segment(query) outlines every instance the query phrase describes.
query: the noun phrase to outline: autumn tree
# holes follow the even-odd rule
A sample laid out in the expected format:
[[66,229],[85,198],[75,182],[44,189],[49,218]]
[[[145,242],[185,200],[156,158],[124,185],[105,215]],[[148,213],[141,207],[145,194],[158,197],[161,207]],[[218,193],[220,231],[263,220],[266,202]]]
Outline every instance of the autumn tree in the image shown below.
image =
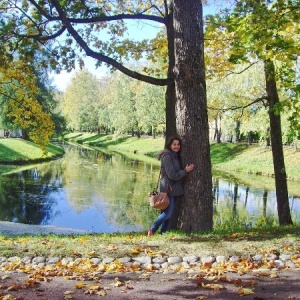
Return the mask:
[[38,144],[45,150],[53,133],[54,125],[50,114],[44,109],[42,104],[38,101],[41,96],[42,98],[38,77],[37,77],[32,64],[28,64],[21,61],[15,61],[3,60],[0,69],[0,90],[2,109],[8,119],[9,122],[11,122],[23,130],[23,137],[29,137],[34,142]]

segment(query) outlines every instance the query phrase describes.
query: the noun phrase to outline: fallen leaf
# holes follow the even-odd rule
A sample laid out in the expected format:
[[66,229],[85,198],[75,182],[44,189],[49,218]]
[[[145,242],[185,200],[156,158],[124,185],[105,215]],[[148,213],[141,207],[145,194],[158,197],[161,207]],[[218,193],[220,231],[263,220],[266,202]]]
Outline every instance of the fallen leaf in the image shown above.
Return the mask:
[[212,290],[217,291],[221,289],[224,289],[224,286],[220,284],[206,284],[206,286],[203,282],[202,285],[202,287],[209,289],[214,289]]
[[131,250],[132,255],[133,254],[139,254],[143,249],[141,247],[137,247]]
[[78,282],[75,286],[76,289],[81,289],[86,286],[86,284],[81,282],[79,284]]
[[125,290],[135,289],[133,288],[135,287],[130,286],[127,282],[124,289]]
[[101,296],[103,297],[107,295],[107,293],[103,290],[96,292],[96,295]]
[[125,282],[119,279],[120,278],[115,278],[115,281],[114,286],[118,287],[126,285],[125,284]]
[[247,295],[254,294],[254,291],[252,289],[246,288],[240,288],[237,293],[238,293],[238,295],[242,296]]
[[270,278],[278,278],[278,275],[276,271],[272,271],[270,275]]
[[92,251],[88,253],[88,256],[93,257],[95,256],[96,252],[94,251]]
[[2,298],[0,299],[5,300],[14,300],[14,297],[12,295],[8,294],[6,295]]

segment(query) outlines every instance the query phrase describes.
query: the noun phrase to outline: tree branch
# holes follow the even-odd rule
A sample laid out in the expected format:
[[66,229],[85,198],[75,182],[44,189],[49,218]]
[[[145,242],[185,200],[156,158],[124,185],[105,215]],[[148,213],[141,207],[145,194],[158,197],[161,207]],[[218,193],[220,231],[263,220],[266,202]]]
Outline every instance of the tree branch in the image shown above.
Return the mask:
[[268,98],[267,96],[263,96],[256,99],[250,103],[246,104],[248,105],[236,106],[232,106],[228,108],[219,108],[209,107],[208,105],[208,109],[214,110],[218,110],[224,112],[233,110],[237,110],[241,109],[242,110],[241,115],[242,117],[244,109],[256,103],[261,102],[262,102],[265,107],[264,100],[267,100],[268,102]]
[[[106,16],[106,15],[94,17],[86,18],[70,18],[66,17],[67,20],[72,23],[79,24],[87,24],[91,23],[104,22],[122,20],[128,19],[135,20],[146,20],[158,22],[164,24],[165,24],[165,19],[162,17],[155,16],[151,15],[146,15],[142,13],[139,13],[135,14],[120,14],[112,16]],[[37,4],[35,0],[29,0],[36,8],[42,15],[50,21],[61,21],[61,17],[54,17],[48,14],[43,10],[41,6]],[[56,3],[55,6],[58,11],[57,5],[58,4],[61,12],[63,12],[62,8],[61,7],[57,2],[58,1],[52,1],[52,2]],[[58,10],[60,16],[61,14]]]
[[85,52],[87,56],[94,58],[100,61],[108,64],[112,66],[130,77],[155,85],[163,86],[173,83],[173,78],[163,79],[158,79],[153,77],[147,76],[137,72],[131,70],[127,68],[115,60],[105,55],[96,52],[92,50],[73,27],[68,19],[65,14],[57,0],[53,0],[52,2],[57,10],[64,25],[67,29],[70,34],[76,41]]

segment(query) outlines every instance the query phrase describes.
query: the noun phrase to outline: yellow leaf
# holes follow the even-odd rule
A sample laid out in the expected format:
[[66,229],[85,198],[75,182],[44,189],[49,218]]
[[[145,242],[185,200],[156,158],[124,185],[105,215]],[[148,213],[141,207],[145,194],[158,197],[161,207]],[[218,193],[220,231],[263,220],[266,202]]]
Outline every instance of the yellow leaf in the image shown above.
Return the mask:
[[131,250],[132,255],[133,254],[139,254],[143,249],[140,247],[138,247]]
[[95,256],[96,252],[94,251],[92,251],[87,254],[90,256]]
[[12,295],[8,294],[6,295],[2,298],[0,299],[5,300],[13,300],[14,298]]
[[125,282],[121,280],[117,277],[115,278],[115,282],[114,286],[118,287],[126,285],[125,284]]
[[238,295],[242,296],[247,295],[254,294],[254,291],[252,289],[246,288],[240,288],[238,291]]
[[224,286],[220,284],[206,284],[206,286],[203,282],[202,285],[204,288],[213,289],[215,291],[217,291],[221,289],[224,289]]
[[93,290],[96,291],[100,290],[100,286],[98,285],[91,285],[87,286],[88,290],[92,290],[91,291]]
[[75,286],[76,289],[81,289],[86,286],[86,284],[81,282],[79,284],[78,282]]
[[273,270],[270,275],[270,278],[277,278],[278,276],[277,272]]
[[96,292],[96,295],[100,296],[104,296],[102,297],[106,296],[107,293],[103,290]]

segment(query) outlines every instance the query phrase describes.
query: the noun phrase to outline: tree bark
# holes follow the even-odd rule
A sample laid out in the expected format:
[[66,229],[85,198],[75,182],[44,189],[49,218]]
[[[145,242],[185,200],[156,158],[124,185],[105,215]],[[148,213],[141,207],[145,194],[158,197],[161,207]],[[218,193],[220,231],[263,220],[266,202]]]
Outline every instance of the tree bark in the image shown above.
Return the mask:
[[202,2],[191,0],[174,0],[174,28],[175,62],[174,72],[176,96],[176,120],[177,130],[183,141],[182,154],[184,165],[194,163],[195,167],[193,171],[187,175],[185,182],[185,195],[182,200],[179,216],[180,227],[185,233],[211,231],[213,224],[213,211],[212,180],[209,139],[209,130],[207,108],[204,57],[203,22],[202,17]]
[[[165,97],[166,105],[166,143],[170,136],[176,136],[177,134],[176,126],[175,109],[176,98],[175,89],[175,84],[173,80],[171,84],[167,85]],[[173,71],[175,63],[174,44],[174,37],[173,14],[173,8],[174,7],[170,6],[170,12],[166,18],[166,22],[165,23],[167,32],[168,50],[169,65],[168,70],[168,79],[174,79]]]
[[292,222],[289,204],[288,196],[287,179],[284,158],[282,140],[281,122],[280,113],[276,111],[279,101],[276,84],[275,77],[275,68],[273,62],[270,60],[266,60],[264,63],[265,74],[266,88],[268,98],[269,108],[270,128],[271,144],[273,160],[275,180],[276,191],[277,201],[277,206],[279,221],[279,225],[281,226],[293,224]]

